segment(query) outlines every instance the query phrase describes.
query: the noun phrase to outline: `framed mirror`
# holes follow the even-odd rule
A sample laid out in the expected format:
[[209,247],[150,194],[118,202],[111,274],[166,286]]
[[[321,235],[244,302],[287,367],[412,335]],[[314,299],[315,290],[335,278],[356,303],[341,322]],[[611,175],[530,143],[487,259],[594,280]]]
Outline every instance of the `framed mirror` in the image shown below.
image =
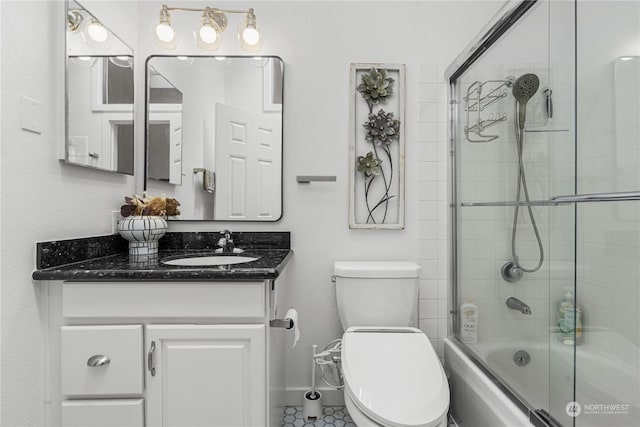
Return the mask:
[[281,59],[273,56],[254,57],[188,56],[152,56],[147,59],[146,146],[145,190],[151,194],[163,194],[177,199],[181,204],[181,220],[256,221],[278,221],[282,215],[282,175],[283,63]]
[[133,51],[120,39],[77,1],[67,1],[66,70],[66,128],[65,163],[131,175],[134,173],[134,92]]

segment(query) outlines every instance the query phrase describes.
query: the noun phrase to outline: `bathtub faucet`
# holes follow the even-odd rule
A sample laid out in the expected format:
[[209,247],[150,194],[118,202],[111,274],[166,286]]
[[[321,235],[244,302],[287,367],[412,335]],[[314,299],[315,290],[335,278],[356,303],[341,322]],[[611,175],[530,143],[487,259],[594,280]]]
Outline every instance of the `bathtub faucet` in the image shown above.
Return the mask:
[[518,310],[524,314],[529,315],[533,314],[529,306],[517,298],[515,297],[510,297],[506,300],[506,304],[509,308],[513,309]]

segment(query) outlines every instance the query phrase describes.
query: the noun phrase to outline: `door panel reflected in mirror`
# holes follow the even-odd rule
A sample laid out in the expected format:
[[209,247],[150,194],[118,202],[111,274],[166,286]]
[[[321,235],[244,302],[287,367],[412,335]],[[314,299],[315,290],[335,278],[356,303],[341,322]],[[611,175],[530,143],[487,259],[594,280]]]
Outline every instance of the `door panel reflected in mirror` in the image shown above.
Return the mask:
[[182,214],[178,219],[189,220],[252,221],[278,221],[282,214],[282,107],[283,63],[278,57],[180,57],[152,56],[147,61],[147,159],[145,189],[152,194],[164,194],[180,201]]
[[133,175],[133,156],[134,150],[133,127],[134,84],[133,67],[133,51],[95,17],[74,0],[67,3],[67,48],[66,113],[66,140],[65,159],[66,163]]

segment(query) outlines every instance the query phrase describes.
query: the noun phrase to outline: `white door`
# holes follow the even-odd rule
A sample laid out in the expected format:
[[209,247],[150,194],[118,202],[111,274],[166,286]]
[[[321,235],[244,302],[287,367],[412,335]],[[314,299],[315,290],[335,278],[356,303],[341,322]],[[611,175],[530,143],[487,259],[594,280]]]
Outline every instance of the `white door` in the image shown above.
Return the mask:
[[147,370],[147,426],[205,426],[209,427],[264,426],[266,422],[266,384],[265,325],[147,325],[146,330]]
[[[147,155],[150,159],[150,163],[149,167],[155,170],[160,170],[159,177],[152,176],[152,178],[167,179],[170,184],[181,185],[182,181],[182,117],[181,112],[171,112],[151,112],[149,116],[149,126],[160,125],[168,126],[168,140],[156,141],[150,141],[148,149],[150,151]],[[168,175],[166,170],[168,167]]]
[[275,220],[281,216],[281,115],[257,114],[221,104],[216,104],[216,132],[215,153],[216,183],[214,216],[216,220]]

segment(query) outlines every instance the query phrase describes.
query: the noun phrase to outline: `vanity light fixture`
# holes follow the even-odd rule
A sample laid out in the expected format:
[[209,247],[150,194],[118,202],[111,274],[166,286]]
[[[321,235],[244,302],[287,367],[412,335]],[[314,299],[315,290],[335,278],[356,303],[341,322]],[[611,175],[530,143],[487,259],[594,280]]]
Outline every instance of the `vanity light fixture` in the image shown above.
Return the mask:
[[74,33],[78,32],[80,28],[83,18],[81,13],[77,10],[69,10],[67,13],[67,28],[69,32]]
[[221,44],[222,38],[222,33],[227,25],[227,19],[225,13],[218,12],[211,8],[207,7],[203,13],[200,27],[196,33],[196,42],[199,47],[205,50],[217,50]]
[[166,49],[176,49],[176,35],[171,25],[170,11],[202,12],[200,25],[194,33],[197,46],[205,50],[214,51],[218,49],[222,42],[222,36],[228,25],[227,14],[245,14],[245,20],[238,30],[238,36],[242,50],[249,52],[258,52],[262,47],[262,38],[256,24],[256,17],[253,9],[243,10],[226,10],[210,7],[202,8],[171,7],[164,4],[159,14],[159,22],[155,29],[155,44]]
[[257,52],[261,50],[263,41],[261,35],[256,26],[256,18],[252,7],[247,13],[244,25],[239,27],[238,34],[242,49],[249,52]]
[[86,20],[85,19],[86,25],[84,30],[86,35],[92,40],[98,43],[103,43],[107,41],[109,34],[108,30],[97,20],[92,17]]
[[73,34],[80,33],[88,45],[98,49],[110,49],[109,38],[109,32],[99,20],[90,15],[85,17],[80,10],[74,9],[76,10],[68,10],[67,15],[67,30]]
[[167,6],[163,4],[163,8],[160,10],[159,17],[159,23],[155,28],[154,39],[156,43],[161,47],[168,49],[175,49],[176,46],[175,41],[175,32],[171,25],[171,18]]

